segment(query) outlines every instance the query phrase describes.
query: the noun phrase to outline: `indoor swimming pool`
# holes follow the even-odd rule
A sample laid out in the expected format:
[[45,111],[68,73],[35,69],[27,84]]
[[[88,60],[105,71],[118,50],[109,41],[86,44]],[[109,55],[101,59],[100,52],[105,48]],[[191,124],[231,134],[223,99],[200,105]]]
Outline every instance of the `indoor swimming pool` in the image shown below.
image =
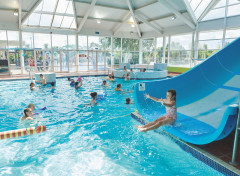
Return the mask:
[[[188,175],[222,175],[220,173],[195,158],[190,154],[186,152],[169,137],[154,132],[142,133],[137,130],[134,126],[139,123],[135,120],[131,118],[130,114],[136,110],[135,104],[126,105],[124,100],[128,97],[133,98],[131,91],[136,80],[127,82],[122,79],[117,79],[113,82],[107,81],[108,87],[102,87],[101,84],[104,79],[100,76],[96,77],[83,77],[83,86],[77,90],[69,85],[71,83],[65,78],[58,78],[56,81],[56,89],[52,89],[45,87],[32,91],[29,89],[30,80],[5,81],[0,81],[0,113],[1,121],[0,132],[22,128],[28,126],[46,125],[46,132],[23,137],[1,140],[0,156],[0,175],[87,175],[91,176],[96,175],[131,175],[135,176],[158,175],[170,176],[175,175],[183,176]],[[35,103],[36,110],[46,107],[33,121],[28,124],[22,124],[19,120],[23,111],[31,103]],[[93,107],[83,106],[91,101],[90,92],[96,92],[99,94],[107,94],[106,98]],[[120,82],[125,93],[115,91],[114,89]],[[77,76],[73,79],[77,80]]]

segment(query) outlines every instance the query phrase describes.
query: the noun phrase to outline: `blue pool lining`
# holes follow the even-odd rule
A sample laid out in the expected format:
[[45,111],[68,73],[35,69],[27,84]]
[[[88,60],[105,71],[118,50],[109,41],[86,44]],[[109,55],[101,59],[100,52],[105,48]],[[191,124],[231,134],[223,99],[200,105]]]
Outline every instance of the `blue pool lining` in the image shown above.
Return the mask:
[[[200,152],[201,149],[200,149],[195,146],[190,145],[187,143],[165,131],[161,129],[156,129],[158,130],[154,130],[154,132],[170,137],[176,143],[185,151],[192,154],[192,156],[193,156],[207,165],[211,167],[221,173],[225,175],[232,176],[238,176],[240,175],[240,172],[236,169],[231,166],[232,165],[227,166],[223,166],[226,164],[223,162],[221,163],[207,156],[208,153],[206,152]],[[149,122],[143,118],[138,112],[133,112],[131,115],[133,119],[137,120],[138,121],[142,124],[146,124]],[[231,167],[233,168],[228,168],[226,167]],[[236,172],[233,171],[235,170]],[[237,173],[238,171],[239,173]]]

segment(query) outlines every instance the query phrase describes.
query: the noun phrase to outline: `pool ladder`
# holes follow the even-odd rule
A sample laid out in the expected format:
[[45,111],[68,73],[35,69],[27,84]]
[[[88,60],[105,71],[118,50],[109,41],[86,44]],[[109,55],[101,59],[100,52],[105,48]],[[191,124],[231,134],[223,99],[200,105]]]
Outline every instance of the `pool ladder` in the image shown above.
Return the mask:
[[236,128],[234,141],[233,152],[232,156],[232,160],[228,162],[232,165],[236,165],[235,166],[239,164],[236,160],[236,155],[238,140],[238,134],[240,129],[239,125],[240,115],[239,109],[240,111],[240,94],[239,96],[239,100],[238,111],[238,115]]
[[32,78],[32,73],[31,75],[32,69],[32,67],[29,67],[29,72],[28,70],[29,74],[29,78],[31,79],[31,83],[33,79]]

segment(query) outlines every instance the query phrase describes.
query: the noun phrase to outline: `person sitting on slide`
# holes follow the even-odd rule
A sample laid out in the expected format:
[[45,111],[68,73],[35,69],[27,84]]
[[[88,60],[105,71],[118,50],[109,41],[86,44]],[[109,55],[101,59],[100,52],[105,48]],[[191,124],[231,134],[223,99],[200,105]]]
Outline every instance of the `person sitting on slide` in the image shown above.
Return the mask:
[[167,91],[167,99],[160,99],[153,97],[152,98],[149,94],[145,94],[146,98],[148,98],[154,100],[154,101],[162,103],[162,105],[164,105],[166,109],[166,115],[158,118],[159,119],[154,120],[154,121],[142,126],[135,125],[135,126],[139,131],[144,132],[151,130],[154,130],[160,127],[160,126],[169,125],[173,125],[175,122],[177,118],[177,114],[176,97],[176,91],[173,89],[171,89]]

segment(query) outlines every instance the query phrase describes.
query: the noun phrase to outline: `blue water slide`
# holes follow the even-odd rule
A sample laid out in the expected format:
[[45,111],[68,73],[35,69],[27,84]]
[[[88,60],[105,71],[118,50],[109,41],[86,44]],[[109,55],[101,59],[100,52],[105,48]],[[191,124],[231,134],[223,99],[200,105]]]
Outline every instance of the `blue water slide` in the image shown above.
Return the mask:
[[177,97],[178,115],[177,120],[173,126],[160,127],[166,131],[187,142],[195,144],[201,145],[225,138],[235,128],[237,119],[239,94],[240,90],[240,38],[238,38],[200,64],[188,71],[178,76],[169,79],[165,79],[157,81],[137,83],[134,90],[134,95],[137,108],[141,115],[147,120],[152,121],[165,114],[165,107],[160,104],[150,99],[145,99],[144,94],[149,94],[154,97],[159,98],[165,98],[167,90],[171,89],[175,89],[177,93]]

